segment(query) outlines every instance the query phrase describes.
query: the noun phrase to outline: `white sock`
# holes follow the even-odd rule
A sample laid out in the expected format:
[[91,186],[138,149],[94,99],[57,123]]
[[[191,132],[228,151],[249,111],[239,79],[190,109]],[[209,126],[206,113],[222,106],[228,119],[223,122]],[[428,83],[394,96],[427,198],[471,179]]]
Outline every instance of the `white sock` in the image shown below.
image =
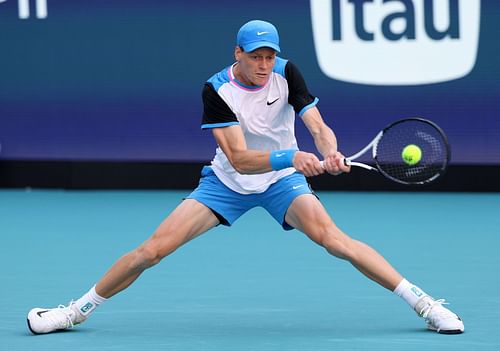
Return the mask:
[[422,290],[418,287],[405,279],[403,279],[398,285],[394,291],[394,293],[401,297],[404,300],[414,309],[416,304],[419,299],[423,297],[428,295]]
[[102,297],[97,294],[95,288],[95,284],[90,290],[74,303],[74,305],[80,314],[85,318],[86,318],[101,304],[108,299]]

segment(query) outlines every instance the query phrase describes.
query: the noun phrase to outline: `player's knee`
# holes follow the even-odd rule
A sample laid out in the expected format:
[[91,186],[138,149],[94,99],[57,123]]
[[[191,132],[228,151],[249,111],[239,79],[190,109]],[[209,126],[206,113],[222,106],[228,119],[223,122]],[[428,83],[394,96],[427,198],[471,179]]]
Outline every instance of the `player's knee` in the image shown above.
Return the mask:
[[339,258],[345,259],[346,257],[346,253],[345,246],[343,242],[337,238],[330,236],[326,236],[322,241],[322,246],[331,254]]
[[352,254],[349,243],[351,239],[344,234],[340,232],[335,232],[329,231],[324,233],[322,237],[321,245],[331,254],[339,258],[349,260]]
[[163,257],[162,256],[157,248],[149,243],[144,243],[135,250],[134,254],[135,258],[133,262],[133,267],[139,270],[143,270],[151,267],[155,265],[160,262]]

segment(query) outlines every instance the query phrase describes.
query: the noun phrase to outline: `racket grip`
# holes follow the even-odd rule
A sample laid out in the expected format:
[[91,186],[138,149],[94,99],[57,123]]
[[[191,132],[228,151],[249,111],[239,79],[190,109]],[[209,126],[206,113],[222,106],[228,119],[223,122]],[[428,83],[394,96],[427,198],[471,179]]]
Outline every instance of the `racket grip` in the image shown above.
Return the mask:
[[[347,158],[344,158],[343,161],[344,165],[349,166],[351,165],[351,160]],[[326,168],[324,166],[324,160],[323,160],[319,162],[321,163],[320,164],[322,168]]]

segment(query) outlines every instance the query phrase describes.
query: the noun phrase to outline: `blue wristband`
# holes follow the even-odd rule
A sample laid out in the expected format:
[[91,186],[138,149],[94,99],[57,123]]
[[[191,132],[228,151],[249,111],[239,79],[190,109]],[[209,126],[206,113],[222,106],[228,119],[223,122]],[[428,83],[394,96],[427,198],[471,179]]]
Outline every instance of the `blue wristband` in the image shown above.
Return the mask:
[[295,154],[297,150],[293,149],[287,149],[285,150],[280,150],[272,151],[270,154],[270,163],[273,170],[279,170],[291,167],[293,167],[293,159]]

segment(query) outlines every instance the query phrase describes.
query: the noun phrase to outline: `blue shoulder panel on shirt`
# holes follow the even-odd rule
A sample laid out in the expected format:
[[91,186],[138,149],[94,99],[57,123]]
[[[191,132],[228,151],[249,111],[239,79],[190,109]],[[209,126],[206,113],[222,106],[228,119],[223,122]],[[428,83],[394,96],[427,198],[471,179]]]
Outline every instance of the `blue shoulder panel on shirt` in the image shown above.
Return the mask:
[[228,73],[228,71],[229,67],[224,68],[224,69],[210,77],[207,82],[212,84],[215,90],[218,91],[222,85],[229,82],[230,80]]
[[314,101],[306,106],[302,108],[298,115],[301,117],[303,116],[306,111],[315,106],[316,106],[319,101],[319,100],[316,96],[314,100]]
[[285,67],[288,61],[288,60],[278,57],[276,57],[275,64],[273,68],[273,72],[277,73],[285,77]]
[[234,125],[238,125],[241,124],[237,121],[233,121],[235,122],[216,123],[203,124],[201,125],[201,129],[210,129],[217,128],[226,127]]

